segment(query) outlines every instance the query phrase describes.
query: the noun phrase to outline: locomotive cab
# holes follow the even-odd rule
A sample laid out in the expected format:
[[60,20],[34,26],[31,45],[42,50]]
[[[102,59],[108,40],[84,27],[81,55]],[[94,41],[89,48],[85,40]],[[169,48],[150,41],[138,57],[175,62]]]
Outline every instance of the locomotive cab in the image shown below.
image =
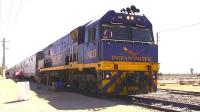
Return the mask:
[[153,92],[157,90],[157,74],[159,65],[158,64],[158,48],[154,41],[153,35],[152,26],[149,20],[143,15],[130,15],[122,13],[116,13],[113,11],[109,11],[106,15],[101,18],[100,23],[100,30],[99,45],[97,46],[98,58],[99,58],[98,65],[98,75],[102,75],[102,80],[99,85],[101,85],[99,90],[103,93],[107,93],[117,95],[126,95],[144,93]]

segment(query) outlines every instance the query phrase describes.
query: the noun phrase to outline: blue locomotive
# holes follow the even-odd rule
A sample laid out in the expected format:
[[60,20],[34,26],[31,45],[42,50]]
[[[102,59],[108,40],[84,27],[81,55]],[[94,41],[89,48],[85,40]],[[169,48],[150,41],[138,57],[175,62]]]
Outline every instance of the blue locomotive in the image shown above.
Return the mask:
[[[123,9],[122,12],[118,13],[112,10],[108,11],[105,15],[97,19],[80,26],[73,30],[68,34],[51,44],[39,52],[39,59],[36,59],[37,63],[35,72],[39,70],[40,74],[47,77],[51,76],[55,77],[64,83],[63,85],[67,85],[73,88],[87,93],[100,94],[123,95],[127,95],[144,93],[153,92],[157,90],[157,74],[159,69],[158,56],[158,46],[155,44],[153,36],[152,25],[150,21],[143,15],[138,15],[139,10],[132,5],[131,8]],[[50,78],[46,78],[47,82],[49,82]]]

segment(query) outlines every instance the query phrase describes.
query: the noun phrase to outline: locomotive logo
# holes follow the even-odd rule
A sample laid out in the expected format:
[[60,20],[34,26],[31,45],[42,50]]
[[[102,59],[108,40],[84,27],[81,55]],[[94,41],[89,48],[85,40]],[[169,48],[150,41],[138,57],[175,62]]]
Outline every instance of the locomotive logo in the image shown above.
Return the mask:
[[145,50],[143,49],[138,52],[131,50],[126,47],[123,47],[123,51],[124,51],[130,56],[122,56],[124,55],[120,56],[112,56],[112,60],[121,61],[127,61],[142,62],[151,62],[152,60],[152,58],[150,57],[146,57],[138,56]]
[[136,57],[144,51],[145,50],[141,50],[138,52],[136,52],[132,50],[127,49],[129,48],[123,47],[123,50],[131,56],[134,57]]
[[151,57],[142,57],[138,55],[140,54],[145,50],[143,49],[138,52],[136,52],[125,47],[123,47],[123,49],[125,52],[129,54],[128,60],[129,59],[131,59],[133,61],[146,62],[151,62],[152,58],[151,60]]

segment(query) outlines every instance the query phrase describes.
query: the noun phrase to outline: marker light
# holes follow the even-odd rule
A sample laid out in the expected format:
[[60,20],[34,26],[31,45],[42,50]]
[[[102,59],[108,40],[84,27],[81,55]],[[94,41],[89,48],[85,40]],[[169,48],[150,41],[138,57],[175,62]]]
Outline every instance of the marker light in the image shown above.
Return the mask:
[[151,78],[156,79],[157,73],[153,73],[153,77]]
[[153,77],[154,80],[156,78],[154,74]]

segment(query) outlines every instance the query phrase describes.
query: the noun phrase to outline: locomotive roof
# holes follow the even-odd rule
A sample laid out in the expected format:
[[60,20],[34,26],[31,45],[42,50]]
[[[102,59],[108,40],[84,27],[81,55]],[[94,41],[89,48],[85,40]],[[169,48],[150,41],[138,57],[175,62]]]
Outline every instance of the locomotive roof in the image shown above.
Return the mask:
[[[152,28],[152,26],[151,22],[147,19],[145,15],[130,15],[126,13],[118,13],[112,10],[109,11],[105,14],[104,15],[93,20],[88,23],[87,23],[84,25],[82,26],[89,27],[93,25],[93,24],[97,23],[104,24],[102,23],[113,24],[122,24],[134,26],[142,26],[146,28]],[[135,18],[132,20],[128,20],[127,17],[128,16]]]

